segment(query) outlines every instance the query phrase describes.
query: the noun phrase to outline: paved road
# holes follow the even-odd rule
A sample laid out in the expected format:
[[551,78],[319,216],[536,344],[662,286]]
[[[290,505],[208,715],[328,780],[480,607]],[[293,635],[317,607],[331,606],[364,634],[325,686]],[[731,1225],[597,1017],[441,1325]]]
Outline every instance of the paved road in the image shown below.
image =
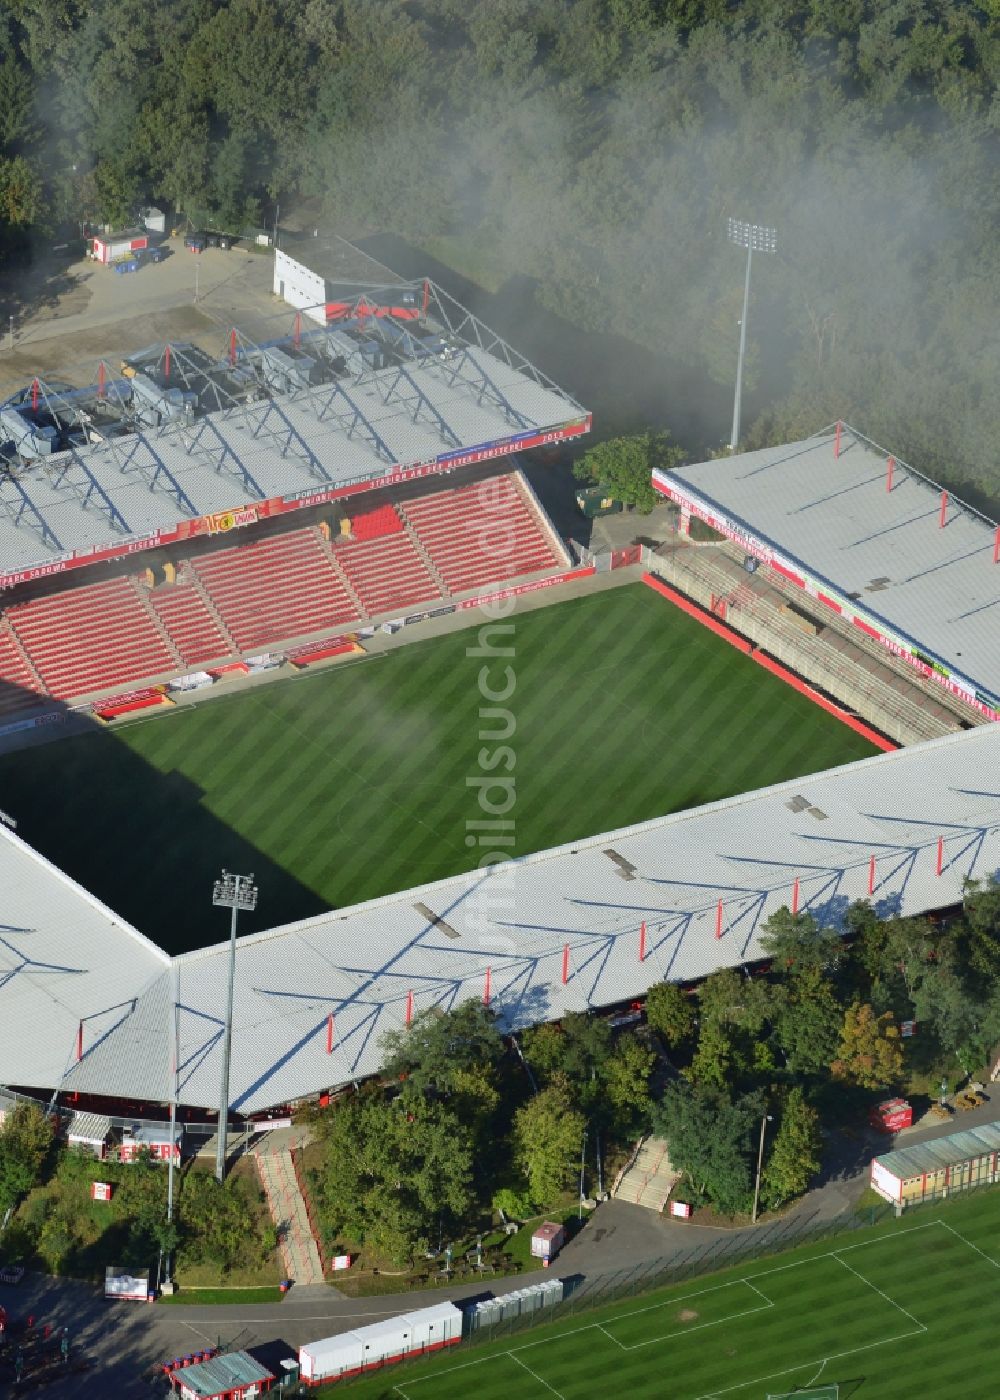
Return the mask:
[[[32,1312],[36,1317],[70,1327],[75,1344],[95,1359],[94,1371],[57,1380],[39,1393],[57,1400],[76,1400],[94,1394],[94,1376],[100,1376],[101,1392],[125,1400],[134,1400],[160,1393],[163,1383],[150,1384],[147,1373],[157,1361],[210,1344],[257,1346],[279,1340],[293,1349],[309,1340],[399,1312],[404,1303],[399,1297],[348,1300],[327,1286],[294,1289],[281,1304],[238,1307],[193,1307],[106,1303],[93,1286],[33,1276],[16,1289],[0,1285],[0,1301],[17,1317]],[[733,1232],[665,1218],[625,1202],[612,1201],[600,1206],[583,1230],[562,1252],[555,1274],[580,1281],[655,1260],[675,1260],[695,1249],[750,1236],[752,1231]],[[762,1226],[776,1233],[835,1219],[854,1204],[867,1186],[867,1162],[883,1142],[873,1133],[830,1141],[828,1177],[779,1223]],[[898,1136],[899,1145],[931,1139],[998,1118],[996,1105],[987,1104],[948,1123],[918,1126]],[[522,1278],[478,1281],[449,1289],[406,1295],[405,1306],[414,1307],[444,1298],[462,1299],[522,1286]]]

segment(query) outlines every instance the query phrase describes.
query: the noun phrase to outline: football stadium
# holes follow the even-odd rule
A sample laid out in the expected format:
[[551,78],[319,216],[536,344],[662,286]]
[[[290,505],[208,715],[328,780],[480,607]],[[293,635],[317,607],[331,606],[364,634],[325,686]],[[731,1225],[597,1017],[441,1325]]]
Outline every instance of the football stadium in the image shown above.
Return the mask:
[[965,881],[1000,869],[1000,662],[994,610],[1000,603],[998,527],[841,423],[803,442],[678,468],[653,481],[666,502],[649,534],[607,541],[557,523],[537,488],[548,452],[590,432],[589,412],[430,281],[320,279],[288,258],[274,273],[288,307],[274,335],[227,327],[215,354],[188,343],[100,361],[86,386],[34,379],[0,408],[5,463],[0,484],[0,791],[0,867],[7,899],[0,941],[0,1082],[9,1089],[113,1114],[178,1108],[210,1118],[219,1103],[229,977],[228,919],[210,901],[220,868],[254,873],[260,903],[241,919],[235,971],[229,1104],[233,1122],[269,1115],[379,1073],[381,1037],[427,1008],[480,998],[510,1031],[573,1011],[630,1007],[659,979],[686,982],[761,958],[761,927],[783,905],[835,925],[851,900],[910,914],[955,904]]

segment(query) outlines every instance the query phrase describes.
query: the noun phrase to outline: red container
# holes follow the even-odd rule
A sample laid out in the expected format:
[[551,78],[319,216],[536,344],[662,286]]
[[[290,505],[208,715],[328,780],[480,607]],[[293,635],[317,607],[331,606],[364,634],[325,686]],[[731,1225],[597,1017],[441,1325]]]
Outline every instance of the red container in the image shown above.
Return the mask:
[[871,1109],[869,1119],[871,1126],[885,1133],[892,1134],[912,1125],[912,1107],[907,1101],[897,1098],[882,1102]]

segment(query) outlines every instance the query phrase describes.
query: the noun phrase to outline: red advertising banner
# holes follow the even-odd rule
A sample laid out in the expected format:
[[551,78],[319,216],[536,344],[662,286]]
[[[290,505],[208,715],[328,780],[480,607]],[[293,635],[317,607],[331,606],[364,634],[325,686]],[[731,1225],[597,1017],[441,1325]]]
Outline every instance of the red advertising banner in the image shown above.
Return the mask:
[[474,598],[461,601],[456,605],[460,610],[483,606],[501,600],[590,576],[596,573],[596,566],[592,565],[535,581],[480,595]]

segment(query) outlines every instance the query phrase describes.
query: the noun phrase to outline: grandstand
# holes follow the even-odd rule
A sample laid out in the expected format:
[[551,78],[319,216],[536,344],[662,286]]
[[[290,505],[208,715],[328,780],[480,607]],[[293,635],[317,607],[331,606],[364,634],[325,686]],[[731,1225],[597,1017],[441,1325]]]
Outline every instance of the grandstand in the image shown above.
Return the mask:
[[153,347],[113,368],[100,361],[96,384],[80,390],[36,380],[0,407],[0,588],[7,590],[0,633],[0,682],[6,682],[4,712],[45,710],[47,701],[78,703],[352,628],[374,625],[416,608],[468,599],[476,590],[561,572],[570,558],[510,455],[524,448],[568,439],[589,430],[589,415],[530,364],[429,282],[353,288],[333,324],[303,329],[301,310],[281,337],[257,344],[233,328],[217,360],[188,344]]
[[696,516],[805,597],[814,599],[826,615],[840,619],[905,663],[915,675],[934,682],[978,719],[1000,720],[1000,637],[995,620],[1000,601],[1000,526],[841,422],[803,441],[653,473],[655,488],[680,506],[682,523]]
[[[988,876],[1000,867],[1000,796],[983,777],[1000,770],[1000,728],[991,724],[528,857],[506,868],[460,876],[241,939],[237,970],[232,1079],[233,1111],[249,1115],[377,1072],[380,1037],[418,1011],[471,997],[488,999],[507,1029],[641,996],[654,980],[688,980],[762,956],[759,934],[770,913],[797,902],[821,920],[836,921],[850,901],[871,896],[879,909],[910,914],[959,901],[965,877]],[[178,1064],[180,1103],[209,1109],[217,1099],[228,952],[225,944],[170,959],[5,829],[0,829],[0,875],[6,894],[5,930],[0,935],[0,1015],[4,1016],[3,1083],[160,1103],[170,1096],[170,1065]]]

